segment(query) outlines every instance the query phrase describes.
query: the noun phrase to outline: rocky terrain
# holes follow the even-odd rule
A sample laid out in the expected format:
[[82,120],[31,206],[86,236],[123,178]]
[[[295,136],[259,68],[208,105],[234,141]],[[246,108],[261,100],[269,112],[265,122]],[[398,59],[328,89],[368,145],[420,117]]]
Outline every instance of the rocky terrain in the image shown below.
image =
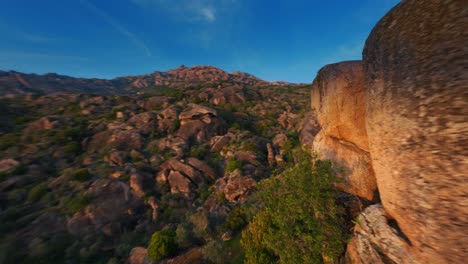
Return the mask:
[[467,108],[467,60],[464,48],[467,11],[464,1],[408,1],[396,5],[374,28],[366,41],[362,61],[347,61],[323,66],[311,85],[294,85],[282,82],[268,83],[246,73],[228,73],[209,66],[183,67],[147,75],[122,77],[111,80],[80,79],[50,74],[41,76],[0,71],[0,163],[0,263],[123,263],[138,264],[173,263],[464,263],[467,257],[468,189],[466,176]]
[[154,73],[145,75],[120,77],[109,80],[105,79],[95,79],[77,78],[51,73],[43,75],[29,74],[11,71],[8,72],[0,70],[0,95],[5,96],[30,93],[39,94],[61,93],[65,92],[80,93],[90,93],[102,95],[123,94],[129,94],[168,87],[190,87],[203,86],[210,84],[214,86],[225,83],[252,86],[283,85],[287,83],[270,83],[262,80],[250,74],[239,72],[228,73],[218,68],[210,66],[201,66],[187,67],[183,66],[165,72],[155,71]]
[[[126,95],[95,95],[83,93],[53,93],[44,95],[30,93],[6,96],[1,99],[0,172],[0,226],[1,230],[0,263],[124,263],[130,257],[130,263],[138,263],[137,258],[147,259],[146,248],[154,231],[169,229],[177,233],[178,248],[174,255],[190,259],[190,264],[202,260],[201,247],[212,241],[229,240],[233,263],[239,263],[242,258],[239,242],[239,229],[247,224],[244,213],[239,214],[239,208],[255,190],[257,181],[269,177],[273,170],[280,170],[293,159],[291,150],[299,144],[299,133],[304,125],[301,121],[308,104],[308,86],[277,84],[270,84],[243,73],[229,74],[212,67],[180,68],[137,78],[126,77],[134,89],[141,88],[139,92]],[[53,86],[50,75],[38,76],[15,75],[27,81],[29,86],[42,92],[61,91],[63,86]],[[97,91],[109,93],[114,81],[82,80],[57,76],[56,81],[63,80],[66,87],[81,87],[90,83],[103,85],[84,91]]]

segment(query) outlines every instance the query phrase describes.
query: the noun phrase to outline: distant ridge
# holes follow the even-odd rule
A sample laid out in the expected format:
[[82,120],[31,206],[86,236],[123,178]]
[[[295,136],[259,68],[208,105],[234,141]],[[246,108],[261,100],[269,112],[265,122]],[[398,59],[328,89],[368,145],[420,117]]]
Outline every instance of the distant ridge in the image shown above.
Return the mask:
[[209,84],[218,85],[222,83],[227,83],[248,86],[283,85],[290,84],[286,82],[269,82],[261,79],[251,74],[238,71],[229,73],[213,66],[199,66],[187,67],[182,65],[177,68],[166,71],[167,72],[156,71],[150,74],[131,76],[118,77],[113,79],[79,78],[53,73],[49,73],[41,75],[24,73],[13,71],[0,71],[0,96],[31,93],[45,94],[66,92],[77,93],[88,93],[108,95],[111,94],[126,94],[138,92],[142,90],[163,86],[174,87],[187,87],[196,86],[200,84]]

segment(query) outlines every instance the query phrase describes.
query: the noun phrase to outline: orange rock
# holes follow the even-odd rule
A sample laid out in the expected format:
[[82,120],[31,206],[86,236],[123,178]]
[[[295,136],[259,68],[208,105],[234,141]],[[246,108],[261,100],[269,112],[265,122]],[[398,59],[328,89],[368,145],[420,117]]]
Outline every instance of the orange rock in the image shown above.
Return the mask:
[[465,263],[468,257],[467,244],[468,202],[467,155],[468,107],[467,36],[467,4],[462,0],[443,1],[403,1],[386,15],[376,26],[367,40],[363,54],[366,82],[367,126],[371,157],[383,206],[389,215],[394,218],[413,245],[412,251],[422,263]]

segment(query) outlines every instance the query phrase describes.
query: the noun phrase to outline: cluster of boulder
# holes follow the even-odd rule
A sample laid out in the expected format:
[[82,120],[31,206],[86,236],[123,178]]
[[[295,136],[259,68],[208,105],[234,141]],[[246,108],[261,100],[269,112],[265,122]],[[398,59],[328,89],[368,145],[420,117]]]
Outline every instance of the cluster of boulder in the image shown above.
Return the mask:
[[468,81],[466,49],[466,33],[466,2],[456,1],[402,1],[377,24],[367,40],[363,54],[363,61],[354,61],[328,65],[320,70],[313,84],[312,93],[312,106],[321,129],[313,139],[312,147],[324,158],[332,160],[342,180],[338,185],[342,190],[368,200],[373,204],[365,209],[357,218],[353,237],[348,245],[347,258],[350,263],[463,263],[468,256],[466,248],[466,231],[468,220],[468,188],[466,158],[468,153],[466,148]]

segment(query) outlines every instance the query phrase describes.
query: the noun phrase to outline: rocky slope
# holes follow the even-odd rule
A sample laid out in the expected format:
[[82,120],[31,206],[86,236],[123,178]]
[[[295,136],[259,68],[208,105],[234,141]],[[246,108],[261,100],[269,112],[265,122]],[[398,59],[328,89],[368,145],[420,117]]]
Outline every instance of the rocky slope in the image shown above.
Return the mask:
[[[239,229],[247,224],[246,214],[239,207],[245,203],[255,189],[258,181],[269,176],[272,170],[281,170],[292,158],[291,149],[298,144],[298,133],[304,125],[301,120],[308,103],[308,86],[288,85],[271,85],[245,74],[227,74],[213,67],[178,68],[167,73],[150,75],[139,79],[148,81],[138,94],[103,96],[78,93],[56,93],[45,95],[15,95],[0,99],[0,232],[0,263],[119,263],[148,258],[145,253],[152,234],[158,230],[175,230],[177,235],[179,261],[194,263],[202,258],[200,248],[211,241],[227,241],[227,250],[232,253],[231,263],[239,263],[242,258],[239,242]],[[61,90],[45,82],[46,91]]]
[[[239,72],[227,73],[215,67],[209,66],[201,66],[187,67],[183,66],[164,72],[155,71],[154,73],[145,75],[120,77],[109,80],[103,79],[95,79],[77,78],[51,73],[43,75],[31,74],[27,74],[11,71],[8,72],[0,71],[0,96],[29,93],[37,93],[44,94],[65,92],[82,93],[89,93],[105,95],[118,94],[128,94],[137,92],[141,92],[145,90],[166,87],[187,87],[204,86],[211,83],[214,87],[221,84],[259,86],[271,85],[269,83],[249,74]],[[284,83],[277,83],[281,85]]]
[[367,40],[363,53],[363,61],[345,62],[325,66],[314,81],[312,93],[312,105],[321,128],[313,141],[313,146],[323,157],[332,159],[342,180],[339,186],[342,190],[359,196],[377,204],[367,207],[357,219],[353,237],[348,246],[347,258],[349,263],[463,263],[468,256],[466,231],[468,220],[468,188],[466,174],[467,108],[467,56],[463,48],[468,40],[462,32],[466,31],[467,8],[463,1],[403,1],[387,14],[375,27]]

